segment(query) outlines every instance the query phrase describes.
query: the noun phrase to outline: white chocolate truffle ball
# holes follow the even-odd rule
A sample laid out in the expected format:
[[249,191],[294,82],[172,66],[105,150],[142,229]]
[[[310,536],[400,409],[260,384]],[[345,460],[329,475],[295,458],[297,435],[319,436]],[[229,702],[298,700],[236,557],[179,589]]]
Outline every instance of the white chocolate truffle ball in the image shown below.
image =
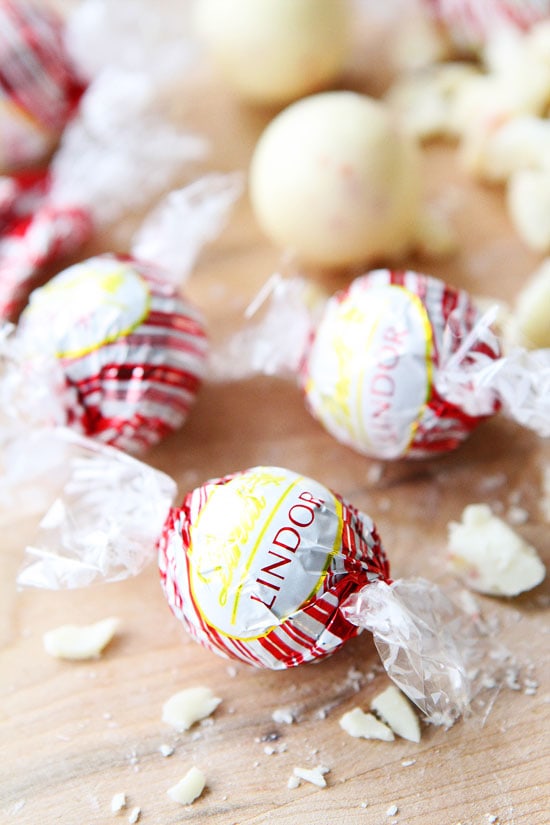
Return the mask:
[[306,98],[291,105],[273,119],[259,139],[252,158],[250,173],[250,193],[253,210],[260,227],[273,242],[290,250],[303,262],[332,266],[360,264],[383,257],[399,257],[412,245],[417,233],[420,202],[420,164],[417,146],[399,131],[384,105],[366,96],[351,92],[328,92]]
[[197,0],[195,16],[196,28],[212,59],[230,86],[242,97],[252,102],[268,104],[285,104],[297,98],[326,88],[340,73],[347,55],[349,42],[349,0]]

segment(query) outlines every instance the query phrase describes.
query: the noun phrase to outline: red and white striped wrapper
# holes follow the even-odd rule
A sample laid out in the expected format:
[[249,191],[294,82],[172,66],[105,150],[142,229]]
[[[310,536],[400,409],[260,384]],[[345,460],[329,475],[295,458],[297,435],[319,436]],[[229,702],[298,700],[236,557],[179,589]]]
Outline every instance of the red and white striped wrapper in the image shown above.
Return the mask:
[[242,660],[257,667],[283,669],[327,656],[359,632],[359,628],[345,619],[340,608],[348,597],[373,581],[389,581],[389,566],[373,521],[318,482],[280,467],[258,467],[208,482],[188,494],[179,508],[172,509],[159,543],[159,563],[163,588],[170,607],[196,641],[220,655]]
[[[348,288],[329,299],[302,365],[301,378],[309,410],[338,440],[365,454],[379,458],[422,457],[456,448],[483,418],[499,410],[498,397],[490,393],[481,414],[468,414],[466,403],[452,402],[438,390],[440,373],[478,323],[481,315],[465,291],[452,288],[438,279],[410,271],[378,270],[355,279]],[[474,356],[489,363],[500,356],[499,345],[493,337],[489,343],[475,338],[459,364],[464,372]]]
[[128,257],[104,254],[72,266],[32,293],[29,305],[21,316],[17,337],[29,351],[48,353],[58,358],[76,405],[67,410],[67,424],[99,441],[130,452],[140,452],[182,425],[194,400],[205,369],[207,342],[203,321],[198,311],[181,298],[176,287],[168,282],[162,269]]
[[65,50],[63,39],[63,21],[50,7],[25,0],[0,0],[0,167],[9,168],[35,162],[51,147],[53,141],[60,134],[75,108],[83,91],[83,86]]
[[521,31],[527,31],[539,22],[550,19],[550,0],[423,0],[433,15],[445,28],[458,45],[473,48],[478,48],[484,45],[498,29],[506,26]]
[[27,206],[34,206],[35,212],[14,217],[4,227],[0,236],[0,319],[14,320],[20,312],[37,280],[48,265],[58,263],[78,250],[91,236],[94,228],[91,214],[87,210],[77,207],[60,207],[48,203],[41,187],[33,192],[26,191]]

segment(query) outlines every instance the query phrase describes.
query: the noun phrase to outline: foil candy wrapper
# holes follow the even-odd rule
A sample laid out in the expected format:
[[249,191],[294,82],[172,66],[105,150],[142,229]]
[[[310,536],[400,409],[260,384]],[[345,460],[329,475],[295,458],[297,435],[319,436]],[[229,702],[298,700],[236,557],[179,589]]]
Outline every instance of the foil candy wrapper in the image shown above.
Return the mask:
[[325,658],[365,628],[372,632],[387,673],[434,724],[450,725],[462,715],[468,715],[481,678],[493,671],[494,661],[488,654],[488,642],[471,616],[462,612],[437,586],[423,579],[391,581],[388,561],[373,521],[323,484],[285,468],[261,466],[209,481],[186,495],[181,507],[169,508],[175,490],[169,478],[115,451],[82,443],[73,435],[78,453],[72,460],[64,489],[43,518],[36,541],[27,548],[26,562],[18,578],[19,585],[44,588],[79,587],[95,581],[114,580],[136,573],[153,558],[157,546],[161,581],[169,606],[195,640],[217,654],[258,667],[280,670]]
[[27,0],[1,0],[0,5],[0,170],[7,171],[33,164],[43,159],[51,150],[74,112],[85,86],[77,68],[70,58],[64,44],[64,21],[50,6]]
[[355,279],[349,287],[328,298],[319,293],[312,299],[312,288],[305,279],[274,277],[259,299],[266,312],[257,320],[256,304],[248,323],[211,355],[210,378],[221,381],[247,377],[258,372],[295,376],[302,387],[308,409],[336,439],[366,455],[382,459],[421,458],[455,449],[481,421],[501,410],[542,436],[550,436],[550,350],[528,353],[520,349],[504,356],[492,325],[497,309],[482,313],[464,290],[456,289],[435,278],[411,271],[377,270]]
[[550,0],[482,0],[423,0],[424,4],[435,20],[439,22],[450,35],[452,40],[459,46],[463,48],[478,50],[482,47],[501,29],[506,28],[522,31],[527,31],[539,22],[550,19]]
[[[59,416],[52,421],[48,406],[39,406],[38,422],[35,402],[40,394],[58,399],[65,416],[61,423],[105,443],[136,453],[154,444],[183,424],[204,375],[208,343],[202,315],[179,294],[179,287],[192,268],[202,246],[220,232],[230,208],[243,187],[239,176],[210,174],[183,189],[170,193],[141,227],[132,256],[102,254],[70,267],[33,293],[16,330],[6,337],[0,351],[4,356],[5,368],[0,390],[14,426],[4,428],[4,440],[20,442],[25,451],[24,436],[19,431],[21,422],[27,422],[27,430],[59,424]],[[159,265],[137,257],[137,253],[158,255]],[[28,373],[34,373],[34,381],[27,382]],[[64,389],[58,389],[60,372]],[[18,363],[19,371],[7,367]],[[19,375],[19,383],[13,381],[13,375]]]

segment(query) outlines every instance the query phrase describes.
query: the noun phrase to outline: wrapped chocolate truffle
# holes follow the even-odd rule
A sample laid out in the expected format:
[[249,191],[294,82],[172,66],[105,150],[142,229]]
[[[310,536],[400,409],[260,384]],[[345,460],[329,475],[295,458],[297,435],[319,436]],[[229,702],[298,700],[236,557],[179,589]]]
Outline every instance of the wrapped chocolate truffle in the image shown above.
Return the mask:
[[[169,605],[194,639],[217,654],[263,668],[284,669],[327,657],[364,629],[371,630],[388,674],[433,723],[449,725],[469,710],[481,677],[495,667],[472,617],[461,612],[436,585],[421,579],[392,581],[384,549],[372,520],[318,481],[281,467],[261,466],[210,481],[187,494],[181,506],[169,510],[167,501],[173,492],[168,477],[122,454],[82,455],[83,445],[69,484],[43,520],[38,542],[27,548],[27,564],[19,575],[19,585],[54,588],[82,586],[97,578],[114,580],[136,572],[153,555],[152,531],[156,528],[161,581]],[[148,520],[141,534],[140,500],[146,495]],[[164,526],[159,525],[164,507]]]
[[[219,232],[224,218],[240,187],[239,176],[210,175],[181,190],[172,193],[144,224],[135,239],[131,256],[102,254],[69,267],[33,293],[13,336],[4,343],[4,358],[15,362],[14,389],[4,403],[13,409],[13,419],[27,419],[32,398],[22,400],[16,378],[18,365],[21,383],[32,379],[33,387],[52,382],[51,394],[58,397],[62,410],[61,423],[108,444],[136,453],[158,442],[162,437],[181,426],[195,397],[206,366],[207,341],[202,315],[179,294],[179,286],[190,270],[201,246]],[[8,373],[4,379],[4,394],[8,396]],[[51,365],[44,373],[42,366],[49,361]],[[46,417],[43,426],[53,423]]]
[[0,5],[0,173],[39,162],[51,151],[75,109],[84,88],[84,84],[64,45],[63,19],[48,5],[30,0],[1,0]]
[[482,3],[477,0],[423,0],[425,6],[458,46],[476,50],[486,44],[499,29],[508,27],[517,30],[527,30],[537,23],[550,18],[550,0],[486,0]]
[[385,459],[426,457],[456,448],[480,422],[500,409],[541,435],[550,436],[550,350],[515,351],[503,356],[499,340],[491,327],[492,310],[482,314],[465,291],[454,288],[433,277],[411,271],[377,270],[355,279],[348,288],[329,298],[313,294],[313,287],[304,280],[275,278],[270,284],[270,303],[264,318],[251,323],[212,353],[211,377],[221,380],[246,377],[258,372],[295,375],[303,390],[308,408],[334,437],[368,456]]

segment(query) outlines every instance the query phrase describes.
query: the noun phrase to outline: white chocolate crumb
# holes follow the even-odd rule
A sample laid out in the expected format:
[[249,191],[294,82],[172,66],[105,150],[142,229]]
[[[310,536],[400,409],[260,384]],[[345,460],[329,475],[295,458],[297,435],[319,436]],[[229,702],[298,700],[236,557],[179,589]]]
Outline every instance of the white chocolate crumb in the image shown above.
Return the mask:
[[135,823],[137,823],[141,816],[141,808],[136,806],[132,810],[129,815],[128,820],[129,824],[131,825],[135,825]]
[[299,777],[293,774],[289,778],[287,783],[287,787],[292,790],[298,788],[300,784],[300,780]]
[[165,744],[161,744],[158,749],[162,756],[166,758],[171,756],[174,752],[174,748],[172,746]]
[[220,698],[214,696],[213,692],[207,687],[199,686],[185,689],[171,696],[163,705],[162,720],[179,732],[187,730],[195,723],[209,717],[221,702]]
[[420,742],[421,734],[419,720],[410,703],[401,691],[395,685],[391,685],[372,699],[371,708],[391,729],[394,733],[403,738],[416,743]]
[[386,725],[378,720],[373,714],[366,713],[357,707],[342,716],[339,721],[340,727],[350,735],[356,738],[375,739],[386,741],[394,741],[394,735],[391,729]]
[[369,803],[367,802],[369,801],[363,800],[365,801],[361,802],[361,808],[367,808]]
[[277,723],[282,724],[292,724],[296,721],[296,717],[294,712],[289,708],[279,708],[274,710],[272,714],[272,720]]
[[324,776],[331,770],[328,767],[320,765],[313,769],[309,769],[297,767],[293,769],[294,776],[312,784],[320,788],[324,788],[327,784]]
[[486,504],[471,504],[464,509],[461,523],[450,522],[448,526],[449,534],[448,546],[450,567],[457,574],[461,576],[472,589],[491,595],[513,596],[537,586],[545,577],[545,568],[535,549],[525,541],[502,520],[493,514]]
[[413,765],[416,763],[416,759],[408,759],[402,761],[401,764],[404,767],[408,767]]
[[528,511],[521,507],[517,505],[512,505],[507,512],[507,519],[510,524],[515,525],[521,525],[526,523],[529,519],[529,515]]
[[64,625],[51,630],[45,633],[43,639],[45,651],[50,655],[57,658],[73,660],[84,660],[98,657],[113,638],[119,625],[119,618],[108,618],[89,625]]
[[26,799],[22,798],[15,803],[11,809],[10,813],[13,815],[16,815],[25,807],[26,803]]
[[126,796],[124,792],[119,792],[114,795],[111,801],[110,807],[112,813],[119,813],[122,809],[126,807],[127,803]]
[[492,825],[497,822],[499,816],[490,814],[486,814],[486,818],[488,823]]
[[276,749],[272,746],[266,745],[263,750],[266,755],[273,755],[276,751]]
[[194,765],[178,783],[169,789],[167,793],[173,801],[183,805],[188,805],[195,801],[202,793],[206,784],[206,778],[203,772]]
[[398,813],[399,809],[397,805],[396,804],[392,804],[387,810],[386,812],[386,816],[394,816]]

